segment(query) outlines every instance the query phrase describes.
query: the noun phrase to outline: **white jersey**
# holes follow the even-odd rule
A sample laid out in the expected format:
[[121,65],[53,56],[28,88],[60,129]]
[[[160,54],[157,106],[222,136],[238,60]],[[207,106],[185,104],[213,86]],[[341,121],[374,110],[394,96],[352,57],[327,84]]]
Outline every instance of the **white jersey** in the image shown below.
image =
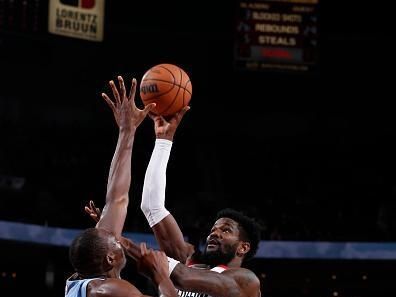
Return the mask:
[[[204,293],[193,292],[177,290],[177,293],[179,297],[212,297]],[[215,267],[209,270],[219,273],[221,273],[226,270],[227,270],[228,267],[223,265],[220,265]],[[193,265],[192,265],[190,267],[199,269],[203,269],[201,267]]]

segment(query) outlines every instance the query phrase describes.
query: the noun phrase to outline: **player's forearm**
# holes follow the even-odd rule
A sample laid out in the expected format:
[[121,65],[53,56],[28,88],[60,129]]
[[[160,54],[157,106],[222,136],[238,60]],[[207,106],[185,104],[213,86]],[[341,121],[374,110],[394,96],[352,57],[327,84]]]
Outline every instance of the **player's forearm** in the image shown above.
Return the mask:
[[103,209],[101,217],[97,225],[98,228],[103,228],[111,232],[117,237],[121,235],[127,212],[127,208],[129,201],[128,193],[129,191],[131,180],[131,162],[132,148],[135,134],[130,131],[124,131],[120,130],[116,149],[112,161],[109,173],[106,197],[106,203]]
[[168,255],[184,263],[187,257],[192,253],[193,249],[189,248],[191,246],[186,244],[181,230],[173,217],[165,207],[166,170],[172,146],[172,142],[162,139],[157,139],[155,145],[146,173],[144,183],[141,208],[154,233],[160,247]]
[[156,140],[155,146],[146,171],[143,188],[141,208],[151,228],[158,223],[170,213],[165,207],[166,171],[172,145],[172,142],[164,139]]
[[[107,188],[106,203],[113,202],[116,200],[124,200],[128,198],[128,193],[130,188],[131,178],[131,165],[132,151],[134,139],[134,132],[122,130],[120,130],[119,133],[117,145],[110,167]],[[124,203],[128,203],[126,200]]]

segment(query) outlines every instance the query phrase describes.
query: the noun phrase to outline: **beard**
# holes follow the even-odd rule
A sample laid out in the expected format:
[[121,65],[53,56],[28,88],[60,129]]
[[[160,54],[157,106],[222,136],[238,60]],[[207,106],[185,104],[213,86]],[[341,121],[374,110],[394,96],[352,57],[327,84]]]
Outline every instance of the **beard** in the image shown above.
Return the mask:
[[201,256],[201,263],[209,265],[212,267],[222,264],[222,265],[226,265],[235,257],[237,246],[237,244],[231,245],[224,245],[223,247],[219,246],[218,250],[212,251],[207,251],[207,243],[204,250],[204,251]]

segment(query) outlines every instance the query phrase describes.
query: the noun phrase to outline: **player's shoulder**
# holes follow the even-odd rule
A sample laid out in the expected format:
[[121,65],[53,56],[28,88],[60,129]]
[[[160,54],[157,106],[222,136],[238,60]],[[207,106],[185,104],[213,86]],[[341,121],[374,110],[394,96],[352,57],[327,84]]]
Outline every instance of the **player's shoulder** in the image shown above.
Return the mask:
[[133,285],[127,281],[121,279],[111,278],[103,279],[92,280],[89,284],[87,288],[87,297],[111,297],[132,296],[142,296],[141,292]]

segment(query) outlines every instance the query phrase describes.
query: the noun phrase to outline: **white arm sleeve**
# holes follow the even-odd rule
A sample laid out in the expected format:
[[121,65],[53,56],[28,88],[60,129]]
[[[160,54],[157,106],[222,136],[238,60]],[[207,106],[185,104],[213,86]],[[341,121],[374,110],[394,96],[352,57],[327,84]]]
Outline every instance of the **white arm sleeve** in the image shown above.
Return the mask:
[[170,213],[165,207],[165,205],[166,170],[172,145],[171,141],[164,139],[156,139],[155,145],[146,171],[142,195],[141,209],[145,216],[151,228],[152,227],[166,217]]

